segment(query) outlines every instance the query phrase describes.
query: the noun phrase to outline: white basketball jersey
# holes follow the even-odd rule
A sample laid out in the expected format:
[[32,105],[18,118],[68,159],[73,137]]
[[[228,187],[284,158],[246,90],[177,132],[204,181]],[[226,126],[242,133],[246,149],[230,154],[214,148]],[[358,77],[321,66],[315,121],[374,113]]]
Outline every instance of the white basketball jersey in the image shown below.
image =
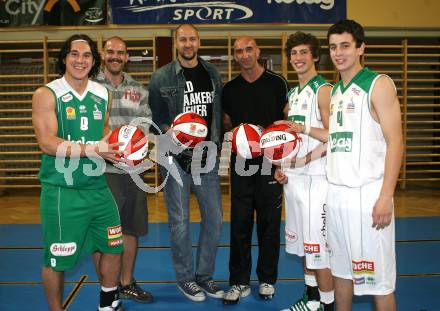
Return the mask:
[[371,94],[377,79],[382,76],[364,67],[344,88],[341,80],[333,87],[330,107],[329,130],[329,141],[327,151],[327,176],[329,183],[351,187],[359,187],[383,177],[386,149],[386,145],[380,125],[371,115]]
[[[301,90],[299,86],[294,87],[288,94],[288,103],[289,107],[288,116],[288,120],[303,124],[307,124],[311,127],[319,128],[323,128],[323,127],[318,104],[318,96],[319,90],[323,85],[331,85],[326,82],[322,76],[317,75],[308,82]],[[286,170],[294,174],[309,175],[325,175],[326,157],[322,157],[311,162],[305,166]],[[303,157],[308,153],[316,148],[322,142],[310,136],[301,133],[302,144],[297,156],[298,158]]]

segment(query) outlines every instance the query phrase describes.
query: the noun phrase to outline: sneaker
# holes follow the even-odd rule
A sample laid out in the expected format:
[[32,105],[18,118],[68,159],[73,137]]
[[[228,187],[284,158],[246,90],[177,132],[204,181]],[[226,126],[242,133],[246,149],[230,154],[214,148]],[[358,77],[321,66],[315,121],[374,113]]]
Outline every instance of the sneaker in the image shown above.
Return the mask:
[[98,306],[98,311],[125,311],[120,300],[117,300],[113,301],[111,306],[102,307]]
[[287,309],[283,309],[282,311],[323,311],[323,309],[319,301],[313,300],[309,301],[306,293],[304,293],[303,297],[297,301],[294,305]]
[[246,297],[251,294],[251,289],[249,285],[233,285],[229,290],[224,296],[223,300],[223,304],[234,304],[238,303],[241,297]]
[[196,302],[200,302],[205,300],[206,298],[205,294],[199,286],[194,282],[185,282],[187,283],[177,284],[178,289],[189,299]]
[[259,295],[262,299],[267,300],[272,299],[275,294],[275,289],[273,285],[271,284],[266,283],[262,282],[264,283],[260,283],[259,288]]
[[140,287],[137,284],[135,280],[133,280],[130,284],[125,286],[119,285],[119,298],[122,299],[131,299],[137,302],[142,303],[150,303],[154,300],[152,294],[144,290]]
[[196,283],[209,297],[216,298],[223,298],[224,294],[224,292],[220,287],[216,285],[214,281],[210,280],[209,281]]

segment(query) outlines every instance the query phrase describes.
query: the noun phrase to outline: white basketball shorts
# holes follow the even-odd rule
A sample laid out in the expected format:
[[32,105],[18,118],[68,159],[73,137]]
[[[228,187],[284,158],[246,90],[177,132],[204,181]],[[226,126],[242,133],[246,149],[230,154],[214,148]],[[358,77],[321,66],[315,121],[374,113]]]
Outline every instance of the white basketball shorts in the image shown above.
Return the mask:
[[326,204],[327,192],[328,184],[325,176],[294,175],[287,170],[284,172],[288,178],[288,183],[284,185],[285,207],[285,228],[286,252],[306,257],[306,266],[310,269],[320,269],[329,268],[329,255],[326,240],[327,230],[326,215],[327,211]]
[[372,211],[381,189],[383,179],[355,188],[330,184],[329,186],[327,203],[328,211],[328,242],[331,253],[330,260],[332,276],[353,280],[354,290],[354,295],[387,295],[395,291],[396,272],[395,249],[395,235],[394,216],[390,225],[380,231],[372,227]]

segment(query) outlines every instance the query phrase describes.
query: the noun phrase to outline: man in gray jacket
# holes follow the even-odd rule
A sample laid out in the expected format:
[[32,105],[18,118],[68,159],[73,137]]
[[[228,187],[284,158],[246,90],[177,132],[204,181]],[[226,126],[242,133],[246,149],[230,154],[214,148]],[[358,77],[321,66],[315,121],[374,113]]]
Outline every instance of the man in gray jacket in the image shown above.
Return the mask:
[[[197,54],[200,43],[198,31],[193,25],[185,24],[177,27],[175,34],[175,43],[178,54],[177,59],[162,67],[153,74],[149,86],[149,101],[153,114],[153,120],[163,133],[169,130],[172,122],[177,115],[184,112],[194,112],[204,117],[208,125],[208,133],[206,141],[215,143],[214,151],[210,148],[204,148],[199,152],[188,148],[177,154],[170,151],[166,154],[168,163],[177,169],[180,181],[169,174],[169,168],[161,166],[160,170],[162,176],[166,182],[164,188],[164,197],[168,212],[171,246],[174,268],[176,273],[178,289],[188,298],[193,301],[204,301],[207,295],[214,298],[223,298],[223,292],[213,281],[213,275],[218,241],[219,241],[222,217],[220,186],[218,171],[217,148],[220,144],[221,105],[220,101],[222,82],[219,74],[214,66],[201,59]],[[191,188],[198,199],[201,217],[200,231],[195,269],[189,230],[189,205]],[[201,168],[208,166],[209,161],[215,162],[212,169],[199,175],[199,179],[195,178],[194,166],[197,152],[201,155]]]
[[[132,299],[138,302],[145,303],[152,302],[153,298],[151,294],[138,286],[133,276],[138,244],[138,237],[145,235],[148,230],[146,193],[136,184],[135,179],[142,180],[143,172],[129,172],[109,165],[106,174],[106,179],[118,206],[120,214],[124,247],[120,279],[119,294],[121,299]],[[104,71],[99,73],[97,81],[111,91],[113,105],[109,119],[109,126],[111,130],[127,124],[138,126],[147,136],[151,122],[151,112],[148,102],[148,91],[142,84],[136,81],[128,74],[122,71],[129,58],[126,44],[122,38],[114,36],[108,39],[105,43],[102,53],[102,59],[105,66]]]

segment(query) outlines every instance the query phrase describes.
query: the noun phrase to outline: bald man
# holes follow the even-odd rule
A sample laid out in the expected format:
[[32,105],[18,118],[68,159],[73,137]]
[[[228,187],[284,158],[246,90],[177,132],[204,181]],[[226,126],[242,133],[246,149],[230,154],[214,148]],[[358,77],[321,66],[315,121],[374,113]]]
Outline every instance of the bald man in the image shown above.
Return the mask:
[[[277,279],[277,272],[280,243],[280,231],[282,188],[274,178],[274,168],[261,156],[254,159],[245,160],[232,153],[231,160],[231,247],[229,265],[230,276],[229,281],[231,287],[224,297],[223,304],[236,304],[241,297],[247,297],[250,293],[251,255],[251,242],[254,219],[256,213],[257,230],[259,251],[256,271],[259,282],[259,294],[262,299],[271,299],[275,293],[274,285]],[[243,123],[249,123],[265,127],[284,117],[283,110],[286,104],[288,87],[287,82],[283,77],[265,68],[257,62],[261,53],[254,39],[246,36],[238,38],[234,43],[234,58],[240,67],[240,74],[225,85],[222,95],[223,121],[224,129],[229,130]],[[270,169],[262,170],[263,166]]]
[[[135,184],[135,179],[125,171],[109,165],[106,174],[106,179],[117,204],[120,213],[124,246],[120,279],[119,294],[121,299],[130,299],[142,303],[148,303],[153,301],[153,295],[138,286],[133,276],[139,237],[147,234],[148,229],[147,216],[147,206],[146,193]],[[119,37],[111,37],[105,43],[101,56],[104,66],[104,71],[99,73],[96,80],[112,92],[113,105],[109,119],[109,128],[113,130],[123,125],[130,124],[137,125],[147,136],[152,116],[148,101],[148,91],[142,84],[136,81],[128,74],[123,71],[129,57],[125,41]],[[131,174],[138,174],[143,178],[143,172]]]

